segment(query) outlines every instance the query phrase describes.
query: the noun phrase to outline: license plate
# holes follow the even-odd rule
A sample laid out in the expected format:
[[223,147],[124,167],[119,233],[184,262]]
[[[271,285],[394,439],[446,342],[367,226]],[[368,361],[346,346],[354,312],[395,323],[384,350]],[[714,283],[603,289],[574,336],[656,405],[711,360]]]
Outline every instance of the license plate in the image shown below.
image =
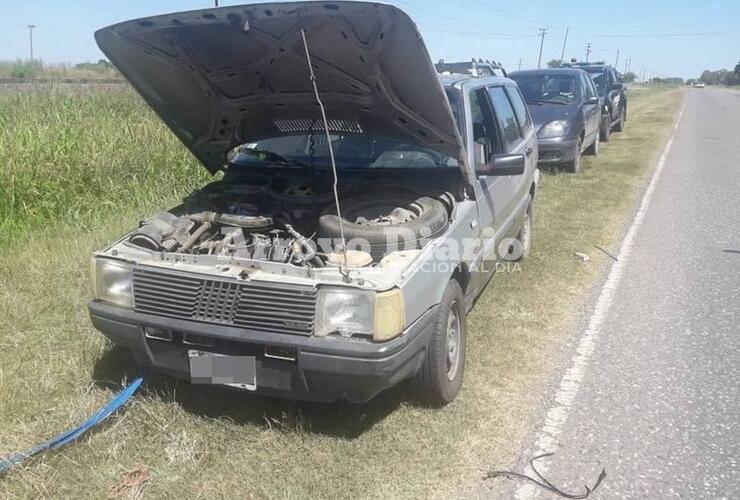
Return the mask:
[[195,350],[188,350],[191,379],[191,383],[197,384],[223,385],[252,391],[256,390],[256,365],[254,356],[233,356]]

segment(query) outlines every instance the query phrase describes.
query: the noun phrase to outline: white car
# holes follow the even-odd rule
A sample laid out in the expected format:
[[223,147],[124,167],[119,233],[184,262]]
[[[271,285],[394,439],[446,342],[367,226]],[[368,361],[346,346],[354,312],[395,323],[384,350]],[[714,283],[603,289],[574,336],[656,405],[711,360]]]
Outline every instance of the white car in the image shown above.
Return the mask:
[[705,84],[702,82],[695,82],[693,85],[694,88],[705,88]]

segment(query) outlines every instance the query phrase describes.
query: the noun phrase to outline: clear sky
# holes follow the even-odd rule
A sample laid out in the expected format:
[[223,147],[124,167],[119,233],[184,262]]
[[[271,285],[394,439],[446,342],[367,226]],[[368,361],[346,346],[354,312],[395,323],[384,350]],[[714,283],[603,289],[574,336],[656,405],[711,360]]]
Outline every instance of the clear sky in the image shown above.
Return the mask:
[[[433,59],[462,60],[478,57],[500,60],[508,70],[517,69],[520,59],[522,68],[536,67],[540,41],[537,30],[542,27],[550,28],[544,43],[543,62],[560,57],[566,28],[570,28],[565,56],[585,58],[585,43],[592,43],[592,60],[606,60],[614,64],[619,49],[619,69],[624,70],[625,59],[631,57],[631,69],[638,73],[641,67],[663,76],[697,77],[704,69],[734,68],[740,56],[740,0],[639,0],[531,0],[527,1],[473,0],[389,0],[410,14],[419,26]],[[133,18],[212,6],[213,0],[0,0],[0,60],[29,58],[28,24],[36,25],[34,32],[35,56],[47,62],[69,62],[94,61],[102,57],[95,44],[92,35],[95,29],[117,22]],[[242,4],[246,2],[221,0],[221,5]]]

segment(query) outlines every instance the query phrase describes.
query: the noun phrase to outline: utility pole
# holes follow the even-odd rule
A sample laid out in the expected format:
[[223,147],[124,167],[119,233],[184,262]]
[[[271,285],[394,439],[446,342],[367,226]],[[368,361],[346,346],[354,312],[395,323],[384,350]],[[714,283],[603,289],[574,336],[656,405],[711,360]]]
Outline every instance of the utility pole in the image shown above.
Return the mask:
[[569,32],[569,28],[566,28],[566,33],[565,33],[563,45],[561,55],[561,59],[560,57],[561,65],[564,61],[564,56],[566,48],[567,41]]
[[519,58],[518,65],[518,70],[521,70],[522,60],[523,59]]
[[617,51],[615,63],[615,68],[619,67],[618,66],[619,57],[620,53],[620,49],[617,50]]
[[214,5],[215,7],[219,7],[219,2],[218,0],[214,0]]
[[544,42],[544,38],[546,34],[549,30],[549,28],[541,28],[539,29],[541,36],[541,43],[539,52],[538,63],[538,69],[542,68],[541,67],[541,61]]
[[30,60],[32,61],[34,60],[33,41],[33,29],[37,26],[30,24],[28,25],[29,33],[30,54]]
[[590,54],[592,51],[592,46],[591,42],[587,42],[585,45],[586,55],[586,62],[589,62]]

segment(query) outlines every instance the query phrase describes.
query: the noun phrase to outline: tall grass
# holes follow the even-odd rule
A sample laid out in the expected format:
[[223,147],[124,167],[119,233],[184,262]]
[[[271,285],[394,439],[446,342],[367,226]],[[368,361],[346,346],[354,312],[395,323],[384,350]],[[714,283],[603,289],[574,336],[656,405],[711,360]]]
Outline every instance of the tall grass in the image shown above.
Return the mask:
[[130,89],[95,86],[59,86],[28,90],[0,90],[0,247],[32,230],[64,223],[85,227],[97,224],[105,217],[122,210],[143,210],[175,199],[206,180],[209,176],[176,138]]

